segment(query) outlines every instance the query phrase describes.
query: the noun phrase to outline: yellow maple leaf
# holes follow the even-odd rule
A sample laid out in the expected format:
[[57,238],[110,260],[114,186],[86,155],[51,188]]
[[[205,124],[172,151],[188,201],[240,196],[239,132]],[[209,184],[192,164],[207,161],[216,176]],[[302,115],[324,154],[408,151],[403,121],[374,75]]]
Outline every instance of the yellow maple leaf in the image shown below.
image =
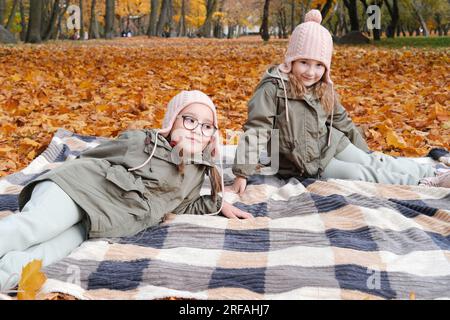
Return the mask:
[[22,141],[22,143],[27,145],[35,147],[39,147],[40,145],[39,143],[29,138],[24,138]]
[[29,160],[33,160],[35,158],[36,154],[35,150],[31,150],[27,155],[27,157]]
[[42,260],[33,260],[25,266],[22,270],[21,278],[19,282],[18,290],[19,292],[17,296],[18,300],[34,300],[37,292],[42,286],[47,279],[45,275],[41,270],[42,266]]
[[397,134],[394,130],[388,130],[386,134],[386,141],[388,144],[397,148],[401,148],[401,149],[406,147],[406,144],[402,137],[398,135]]
[[21,76],[18,74],[14,74],[16,75],[11,76],[11,80],[13,80],[15,82],[21,81]]

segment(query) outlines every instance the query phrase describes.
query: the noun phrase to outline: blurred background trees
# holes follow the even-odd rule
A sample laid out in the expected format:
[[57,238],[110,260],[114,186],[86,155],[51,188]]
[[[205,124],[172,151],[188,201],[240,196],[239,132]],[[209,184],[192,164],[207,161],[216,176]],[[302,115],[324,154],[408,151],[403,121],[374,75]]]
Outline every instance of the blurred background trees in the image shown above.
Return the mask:
[[[303,21],[305,13],[314,8],[319,9],[322,13],[324,24],[337,38],[352,32],[358,32],[376,40],[382,37],[429,36],[447,36],[450,23],[450,0],[0,0],[0,41],[13,38],[17,40],[33,43],[54,39],[84,39],[103,38],[110,39],[114,37],[144,35],[162,37],[202,37],[233,38],[245,35],[258,34],[266,41],[271,37],[287,38],[296,26]],[[378,5],[381,10],[381,30],[369,30],[366,23],[368,17],[367,8],[372,5]],[[80,24],[75,28],[69,25],[68,20],[74,22],[79,15]]]

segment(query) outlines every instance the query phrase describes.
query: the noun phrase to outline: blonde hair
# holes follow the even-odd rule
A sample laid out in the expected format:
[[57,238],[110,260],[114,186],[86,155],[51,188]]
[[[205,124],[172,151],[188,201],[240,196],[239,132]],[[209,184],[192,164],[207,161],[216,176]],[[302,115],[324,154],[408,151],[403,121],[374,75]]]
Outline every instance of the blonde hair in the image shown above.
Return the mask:
[[[334,107],[334,104],[338,102],[339,98],[336,92],[333,91],[332,85],[324,81],[325,73],[321,80],[312,86],[311,90],[314,95],[319,99],[323,109],[327,114],[331,114]],[[296,97],[303,97],[308,90],[307,89],[302,80],[295,76],[292,71],[288,73],[289,82],[291,91]]]

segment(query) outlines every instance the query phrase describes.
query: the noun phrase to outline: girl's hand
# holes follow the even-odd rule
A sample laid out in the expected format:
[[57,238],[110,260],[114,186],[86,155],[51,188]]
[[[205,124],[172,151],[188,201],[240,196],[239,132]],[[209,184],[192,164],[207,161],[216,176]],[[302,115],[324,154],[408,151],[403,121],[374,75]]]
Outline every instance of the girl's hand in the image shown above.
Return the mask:
[[239,193],[239,195],[242,195],[244,192],[246,188],[247,182],[246,178],[238,176],[237,176],[234,181],[232,186],[229,189],[228,187],[228,191],[235,193]]
[[223,203],[222,211],[221,211],[224,216],[231,219],[243,218],[244,219],[252,219],[254,218],[250,213],[243,211],[236,207],[225,201]]

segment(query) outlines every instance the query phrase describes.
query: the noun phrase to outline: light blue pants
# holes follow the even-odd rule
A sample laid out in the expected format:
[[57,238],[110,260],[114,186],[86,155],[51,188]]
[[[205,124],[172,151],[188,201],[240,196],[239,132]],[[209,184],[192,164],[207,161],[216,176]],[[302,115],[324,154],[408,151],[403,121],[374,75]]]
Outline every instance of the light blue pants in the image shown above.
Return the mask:
[[43,267],[60,260],[68,255],[83,242],[87,239],[87,233],[83,223],[81,222],[84,217],[84,211],[55,183],[51,181],[44,181],[37,184],[33,190],[31,198],[19,213],[8,216],[0,220],[0,291],[14,287],[18,282],[23,267],[35,258],[43,261]]
[[417,185],[422,178],[436,176],[436,170],[431,164],[420,164],[410,158],[402,157],[395,158],[392,156],[376,152],[368,154],[350,143],[346,148],[335,156],[324,169],[321,176],[324,178],[329,178],[355,180],[373,182],[386,184]]

